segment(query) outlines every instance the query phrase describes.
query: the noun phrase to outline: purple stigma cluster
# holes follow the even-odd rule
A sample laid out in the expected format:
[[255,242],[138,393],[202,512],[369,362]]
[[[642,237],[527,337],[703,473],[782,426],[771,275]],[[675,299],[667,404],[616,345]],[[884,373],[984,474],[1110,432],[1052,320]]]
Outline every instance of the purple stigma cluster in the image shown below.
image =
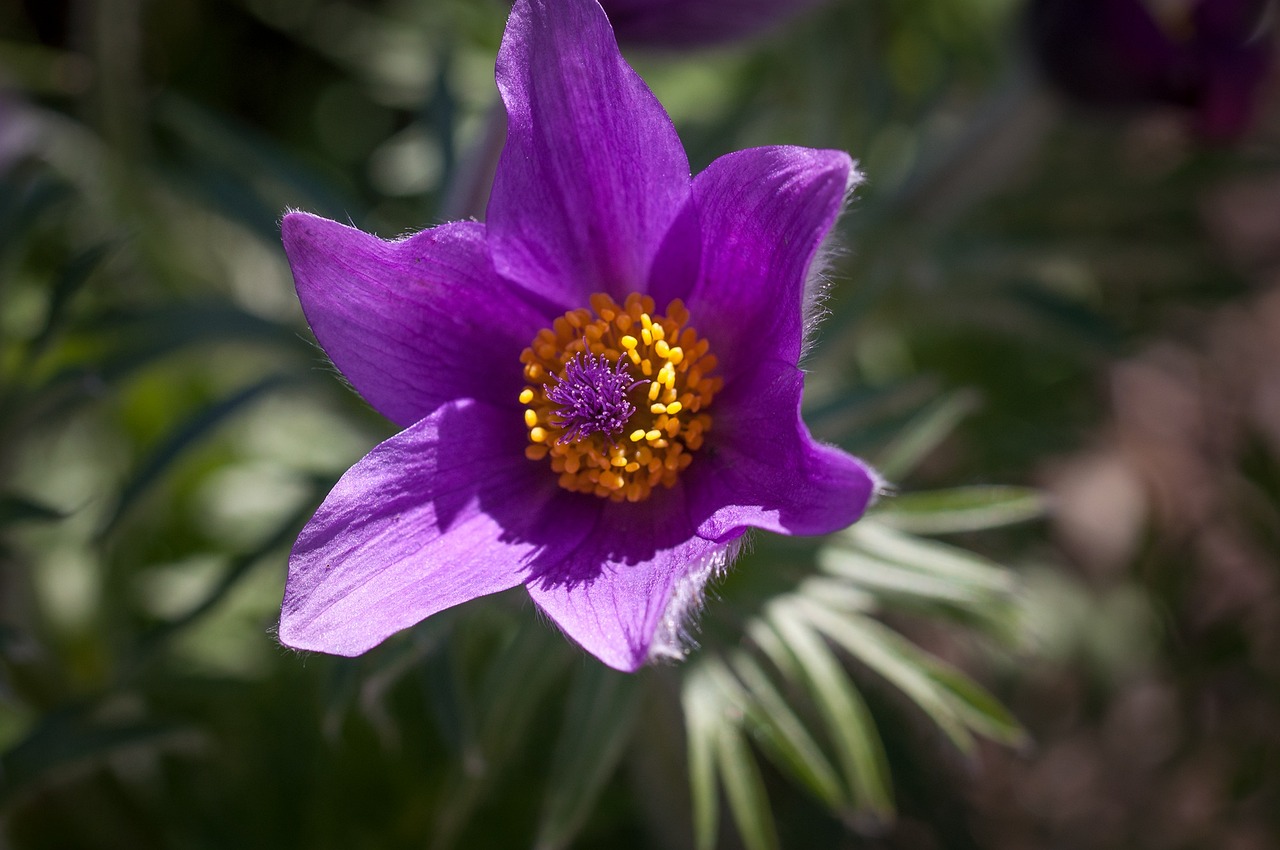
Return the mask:
[[556,424],[564,430],[559,440],[563,442],[576,442],[598,432],[615,436],[623,431],[637,408],[627,399],[631,390],[647,381],[634,381],[621,357],[612,369],[604,356],[580,353],[566,364],[562,375],[556,378],[556,385],[544,385],[546,398],[560,407],[555,412],[559,419]]

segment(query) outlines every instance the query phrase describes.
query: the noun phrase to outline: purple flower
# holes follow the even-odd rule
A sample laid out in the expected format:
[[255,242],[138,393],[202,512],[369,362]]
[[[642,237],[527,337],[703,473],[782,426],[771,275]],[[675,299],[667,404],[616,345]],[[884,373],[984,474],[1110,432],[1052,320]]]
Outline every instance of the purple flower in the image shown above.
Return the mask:
[[1162,103],[1186,107],[1194,112],[1196,131],[1212,139],[1229,139],[1242,133],[1253,119],[1256,97],[1271,65],[1272,44],[1267,29],[1269,0],[1188,0],[1184,3],[1158,4],[1167,14],[1152,14],[1156,4],[1142,0],[1034,0],[1031,7],[1031,34],[1040,62],[1051,81],[1071,96],[1088,103],[1115,104]]
[[595,0],[520,0],[512,13],[497,62],[497,82],[510,117],[507,137],[484,223],[456,221],[391,243],[310,214],[291,213],[283,221],[284,242],[305,314],[325,352],[365,400],[405,429],[376,448],[343,476],[302,532],[292,552],[278,636],[286,646],[346,655],[362,653],[399,630],[463,601],[523,584],[537,605],[568,635],[611,667],[632,671],[653,657],[679,654],[686,618],[698,606],[705,582],[727,564],[747,527],[804,535],[828,533],[859,519],[878,482],[858,459],[813,441],[799,416],[807,273],[858,174],[845,153],[789,147],[758,148],[724,156],[692,180],[683,148],[665,111],[619,54],[607,20]]
[[756,34],[791,16],[821,3],[826,0],[601,0],[619,39],[626,43],[679,47],[704,45],[728,41]]

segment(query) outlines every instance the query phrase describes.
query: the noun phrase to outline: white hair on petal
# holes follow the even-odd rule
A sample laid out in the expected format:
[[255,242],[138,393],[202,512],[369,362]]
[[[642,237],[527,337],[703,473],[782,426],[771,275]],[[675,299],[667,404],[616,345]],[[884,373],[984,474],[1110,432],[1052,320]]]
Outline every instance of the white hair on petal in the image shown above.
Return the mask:
[[690,565],[676,583],[656,630],[647,659],[650,663],[683,659],[697,645],[692,633],[697,616],[705,602],[705,588],[709,581],[722,575],[739,552],[745,539],[745,535],[717,549]]
[[882,499],[895,497],[898,492],[897,486],[883,477],[878,471],[869,465],[864,463],[865,468],[872,480],[872,488],[870,498],[867,505],[868,510]]
[[[836,226],[834,222],[818,247],[807,271],[802,303],[803,335],[801,359],[808,354],[817,328],[829,313],[824,305],[832,283],[828,273],[837,258],[848,251],[840,244]],[[850,204],[857,189],[865,180],[865,175],[857,169],[858,162],[854,161],[846,186],[841,208],[841,215]]]

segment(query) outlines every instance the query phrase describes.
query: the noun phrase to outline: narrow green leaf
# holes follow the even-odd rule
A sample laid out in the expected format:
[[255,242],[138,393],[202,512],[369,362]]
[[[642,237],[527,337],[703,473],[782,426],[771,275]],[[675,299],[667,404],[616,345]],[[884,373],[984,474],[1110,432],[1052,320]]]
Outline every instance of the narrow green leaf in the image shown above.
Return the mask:
[[187,161],[186,176],[198,178],[194,190],[206,195],[206,201],[254,229],[264,239],[278,239],[278,217],[282,197],[290,198],[301,206],[337,217],[343,210],[355,208],[351,198],[335,190],[333,181],[327,180],[270,138],[232,120],[228,115],[204,108],[199,102],[182,97],[170,90],[157,97],[152,113],[159,124],[174,135],[177,153]]
[[66,322],[67,309],[75,296],[84,286],[112,247],[108,245],[97,245],[86,250],[70,260],[64,267],[54,282],[43,326],[30,344],[27,356],[32,361],[43,352]]
[[1029,741],[1027,734],[1015,717],[992,695],[964,673],[936,659],[930,659],[927,668],[928,675],[951,696],[952,705],[968,727],[980,734],[997,741],[1017,747],[1025,747]]
[[266,394],[292,382],[289,376],[275,375],[256,382],[196,412],[170,434],[124,485],[113,513],[100,532],[100,537],[106,537],[117,525],[131,507],[187,449],[212,432],[226,420]]
[[830,547],[818,552],[818,563],[823,570],[882,596],[902,596],[944,601],[962,605],[975,605],[992,596],[989,590],[949,578],[932,575],[905,567],[899,563],[844,549]]
[[561,650],[563,642],[543,623],[532,617],[522,618],[518,632],[503,649],[487,671],[478,695],[479,701],[481,739],[486,755],[505,754],[522,737],[524,729],[539,701],[558,677],[571,652]]
[[26,522],[51,522],[60,520],[65,518],[67,514],[36,501],[13,495],[0,495],[0,528],[10,525]]
[[454,753],[460,763],[474,765],[483,761],[479,746],[476,719],[469,703],[458,641],[448,641],[441,651],[431,653],[421,666],[418,677],[424,697],[431,709],[442,738]]
[[874,465],[887,480],[894,481],[905,478],[936,448],[951,434],[961,421],[978,407],[978,396],[970,391],[958,391],[949,394],[926,406],[875,459]]
[[902,494],[882,502],[873,515],[882,523],[898,530],[920,534],[937,534],[984,530],[1024,522],[1042,517],[1048,508],[1044,493],[1033,489],[1007,486],[974,486],[937,491]]
[[91,715],[91,706],[81,705],[45,716],[26,738],[0,756],[0,807],[4,806],[25,790],[51,773],[105,758],[123,749],[157,751],[192,733],[190,728],[171,723],[142,720],[113,723],[101,722]]
[[[262,318],[225,303],[193,301],[161,304],[157,306],[100,313],[76,329],[85,335],[87,342],[105,347],[103,354],[94,364],[90,375],[99,382],[114,383],[163,357],[190,347],[232,342],[270,345],[318,358],[320,354],[289,326]],[[84,368],[73,368],[55,377],[54,383],[84,381]]]
[[831,607],[856,612],[869,612],[877,609],[877,600],[873,594],[839,578],[824,576],[820,574],[807,577],[796,586],[795,594],[822,600]]
[[879,623],[866,617],[843,615],[810,600],[798,600],[796,604],[803,610],[803,616],[822,633],[907,695],[929,716],[963,753],[970,754],[974,745],[972,736],[956,710],[929,674],[923,652],[896,633]]
[[685,722],[688,753],[688,765],[696,850],[713,850],[717,840],[719,813],[718,787],[715,770],[718,726],[727,722],[707,661],[703,660],[692,667],[683,678],[681,699]]
[[964,586],[1004,595],[1014,590],[1014,576],[1008,569],[967,550],[933,541],[922,540],[886,527],[876,520],[864,520],[840,535],[835,539],[849,542],[857,550],[927,575],[943,578]]
[[536,847],[545,850],[568,847],[590,814],[603,787],[613,773],[631,735],[640,702],[640,680],[637,676],[622,674],[598,664],[592,664],[583,668],[574,679],[569,693],[564,722],[556,747],[546,785],[548,792],[544,800]]
[[38,171],[34,173],[11,170],[0,184],[0,251],[7,251],[13,246],[21,245],[39,224],[47,211],[52,209],[72,195],[72,187],[47,171]]
[[311,480],[312,496],[302,501],[298,508],[283,520],[272,533],[251,549],[232,558],[221,576],[205,597],[183,613],[146,633],[139,642],[138,660],[145,659],[177,634],[217,607],[240,582],[257,566],[264,563],[269,555],[282,549],[296,536],[298,530],[314,510],[314,506],[331,486],[331,481],[319,478]]
[[838,775],[815,740],[758,663],[744,652],[737,652],[731,659],[732,666],[745,689],[744,709],[751,728],[762,747],[781,769],[789,773],[829,807],[838,810],[852,803],[842,787]]
[[759,769],[747,743],[740,731],[733,724],[723,723],[717,727],[716,748],[717,762],[731,812],[746,850],[777,850],[779,843],[770,805]]
[[563,643],[542,623],[533,618],[524,618],[516,632],[502,648],[483,676],[476,705],[481,755],[475,762],[458,765],[439,805],[431,846],[437,850],[452,847],[480,804],[491,782],[498,776],[521,742],[527,738],[529,724],[552,684],[557,681],[570,654],[559,649]]
[[794,603],[779,599],[769,606],[765,617],[779,640],[756,641],[782,669],[797,667],[809,686],[811,697],[822,715],[846,780],[857,806],[857,816],[877,825],[893,818],[893,802],[888,780],[887,760],[873,720],[863,701],[846,672],[822,640],[795,610]]

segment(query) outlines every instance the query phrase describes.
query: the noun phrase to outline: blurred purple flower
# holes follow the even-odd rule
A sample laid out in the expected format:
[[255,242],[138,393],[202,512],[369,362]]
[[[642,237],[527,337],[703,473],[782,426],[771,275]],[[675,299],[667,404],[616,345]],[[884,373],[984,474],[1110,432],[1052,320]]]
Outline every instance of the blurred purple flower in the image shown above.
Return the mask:
[[1186,107],[1194,112],[1196,131],[1212,139],[1231,139],[1247,129],[1256,108],[1257,94],[1271,66],[1273,43],[1268,32],[1270,0],[1188,0],[1160,5],[1167,13],[1154,15],[1155,0],[1032,0],[1030,20],[1031,34],[1038,58],[1050,80],[1068,94],[1084,102],[1123,105],[1145,103],[1163,103]]
[[858,520],[876,490],[877,478],[861,461],[812,439],[799,414],[803,377],[798,365],[812,290],[809,272],[858,174],[843,152],[784,147],[750,149],[722,157],[692,180],[683,148],[663,107],[619,54],[608,22],[596,0],[520,0],[512,13],[497,61],[497,78],[510,126],[484,223],[455,221],[391,243],[310,214],[290,213],[283,222],[284,242],[307,320],[336,367],[375,408],[404,428],[347,471],[301,533],[291,556],[278,636],[286,646],[346,655],[362,653],[397,631],[463,601],[523,584],[535,602],[564,632],[611,667],[632,671],[654,657],[679,655],[687,617],[698,607],[706,580],[726,566],[747,527],[805,535],[828,533]]
[[705,45],[729,41],[756,34],[804,10],[817,6],[827,0],[600,0],[619,39],[625,43],[678,47]]

